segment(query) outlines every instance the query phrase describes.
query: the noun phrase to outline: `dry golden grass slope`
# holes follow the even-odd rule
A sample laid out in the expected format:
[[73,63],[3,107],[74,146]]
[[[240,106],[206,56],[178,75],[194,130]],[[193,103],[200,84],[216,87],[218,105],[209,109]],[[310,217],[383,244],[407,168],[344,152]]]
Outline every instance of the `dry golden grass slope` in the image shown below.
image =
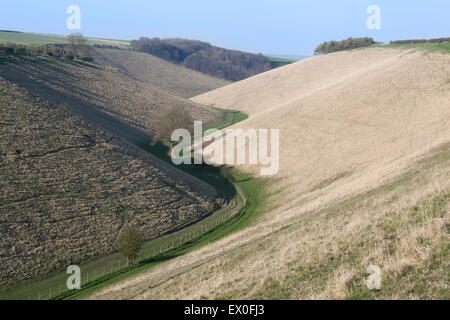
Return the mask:
[[188,98],[226,85],[232,83],[229,81],[209,76],[191,69],[186,68],[166,61],[146,53],[129,50],[107,49],[94,48],[91,51],[93,57],[97,63],[115,67],[120,71],[134,78],[148,83],[154,87],[179,97]]
[[[450,54],[380,48],[371,48],[313,57],[250,78],[193,98],[197,102],[222,108],[237,109],[249,114],[249,119],[234,126],[241,128],[280,128],[280,172],[269,181],[264,211],[255,225],[196,251],[168,262],[136,277],[98,292],[92,298],[130,298],[141,299],[164,298],[278,298],[304,299],[317,298],[450,298],[449,287],[450,137]],[[374,292],[366,287],[367,269],[370,264],[379,265],[382,273],[382,289]],[[256,168],[241,165],[240,169],[258,174]]]

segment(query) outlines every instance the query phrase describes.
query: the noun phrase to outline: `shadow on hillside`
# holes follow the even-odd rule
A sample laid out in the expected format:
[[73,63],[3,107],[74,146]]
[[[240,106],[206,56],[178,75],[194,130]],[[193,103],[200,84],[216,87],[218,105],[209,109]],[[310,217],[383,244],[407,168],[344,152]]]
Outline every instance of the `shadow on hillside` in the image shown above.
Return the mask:
[[223,195],[226,200],[232,200],[236,195],[236,191],[234,187],[221,173],[220,167],[209,165],[205,163],[201,164],[193,164],[193,159],[191,160],[192,164],[186,164],[174,165],[170,156],[169,155],[169,146],[168,146],[160,141],[152,144],[149,140],[136,144],[141,148],[169,164],[215,187]]
[[[97,97],[87,97],[88,101],[95,101],[92,103],[86,102],[77,97],[76,94],[86,97],[86,93],[73,86],[69,86],[64,82],[54,78],[44,80],[47,82],[36,81],[31,73],[19,65],[8,64],[0,66],[0,75],[6,80],[16,84],[34,94],[40,96],[55,106],[60,106],[64,104],[68,104],[73,112],[77,114],[86,120],[133,143],[144,140],[149,139],[150,135],[132,124],[114,117],[106,113],[106,110],[110,113],[119,115],[112,110],[108,110],[94,103],[96,102],[101,100],[101,96]],[[63,76],[72,76],[59,69],[49,65],[45,65],[35,63],[32,67],[36,68],[36,72],[45,74],[45,69],[49,69],[54,72]],[[58,90],[53,87],[63,89]]]

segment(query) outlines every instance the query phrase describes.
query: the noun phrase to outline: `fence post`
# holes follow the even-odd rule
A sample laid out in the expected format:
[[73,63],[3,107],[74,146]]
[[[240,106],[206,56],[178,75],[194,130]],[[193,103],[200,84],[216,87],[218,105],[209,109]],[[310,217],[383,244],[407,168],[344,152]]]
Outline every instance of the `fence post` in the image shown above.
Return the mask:
[[51,299],[52,295],[52,289],[50,286],[49,293],[49,299]]

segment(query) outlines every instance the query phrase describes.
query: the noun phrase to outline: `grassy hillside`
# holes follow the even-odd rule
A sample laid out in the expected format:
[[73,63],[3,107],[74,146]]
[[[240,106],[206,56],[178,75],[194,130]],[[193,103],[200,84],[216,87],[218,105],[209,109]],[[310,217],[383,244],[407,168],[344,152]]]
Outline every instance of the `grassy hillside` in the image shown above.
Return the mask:
[[[50,44],[63,44],[67,43],[66,36],[54,35],[32,33],[14,32],[10,32],[0,31],[0,42],[13,42],[23,44],[45,45]],[[87,45],[110,45],[119,47],[124,48],[130,48],[130,45],[128,41],[106,39],[88,38]]]
[[100,64],[113,66],[122,72],[134,78],[148,83],[154,87],[179,97],[188,98],[229,84],[230,82],[222,79],[211,77],[196,71],[185,68],[148,54],[129,50],[106,49],[92,48],[91,53],[95,61]]
[[[267,186],[266,205],[248,228],[173,261],[166,262],[150,271],[99,292],[93,298],[175,299],[230,298],[350,299],[354,298],[383,299],[450,298],[448,268],[450,165],[449,161],[450,125],[450,55],[436,52],[385,48],[369,48],[313,57],[244,80],[196,97],[192,100],[220,108],[239,110],[249,114],[248,119],[233,126],[239,128],[280,128],[280,170]],[[366,286],[367,268],[371,265],[380,266],[382,281],[381,290],[370,291]],[[237,166],[241,170],[258,173],[257,167]]]
[[140,226],[146,240],[152,239],[211,213],[217,192],[208,185],[173,168],[119,138],[97,128],[88,122],[59,107],[55,106],[0,77],[0,133],[1,137],[0,146],[0,220],[1,224],[0,253],[2,260],[0,267],[0,286],[4,288],[21,280],[40,277],[97,256],[115,251],[115,239],[123,223],[132,222]]
[[375,45],[374,47],[392,48],[395,49],[407,49],[420,50],[426,52],[433,52],[450,53],[450,42],[435,43],[431,43],[427,42],[429,43],[420,43],[402,44],[398,44],[392,43],[394,44]]
[[167,106],[174,106],[188,109],[195,120],[202,120],[206,122],[214,121],[220,117],[221,113],[201,105],[176,97],[154,88],[149,84],[130,77],[109,66],[101,66],[92,63],[72,62],[44,56],[34,57],[25,56],[14,62],[0,64],[0,76],[46,99],[55,105],[59,105],[78,114],[92,122],[114,133],[131,141],[136,142],[147,140],[152,132],[155,117]]

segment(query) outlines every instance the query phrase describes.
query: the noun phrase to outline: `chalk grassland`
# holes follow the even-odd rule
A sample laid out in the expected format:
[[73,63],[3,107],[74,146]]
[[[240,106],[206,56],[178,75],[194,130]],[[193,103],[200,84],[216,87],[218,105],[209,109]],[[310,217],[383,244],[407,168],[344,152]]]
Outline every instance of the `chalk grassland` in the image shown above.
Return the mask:
[[[67,42],[66,36],[44,34],[30,33],[14,32],[10,32],[0,31],[0,42],[13,42],[23,44],[38,45],[61,44],[66,44]],[[87,45],[107,45],[116,46],[122,48],[131,48],[129,42],[129,41],[107,39],[89,38],[88,39]]]
[[[250,115],[248,119],[231,127],[240,128],[280,128],[280,170],[268,187],[267,205],[252,227],[157,267],[150,271],[94,294],[91,298],[128,298],[142,299],[193,298],[363,298],[448,299],[449,190],[450,96],[450,55],[437,52],[386,48],[372,48],[312,57],[250,78],[193,98],[197,102],[221,108],[240,110]],[[379,265],[382,271],[382,290],[369,292],[365,284],[369,264]],[[238,166],[242,170],[258,174],[257,167]]]
[[175,64],[145,53],[128,50],[107,49],[93,48],[91,53],[95,61],[100,64],[109,65],[115,67],[120,71],[134,78],[148,83],[154,87],[179,97],[188,98],[226,85],[230,83],[229,81],[209,76],[204,74]]
[[2,261],[0,268],[0,283],[2,288],[17,281],[46,274],[99,255],[115,251],[114,242],[120,228],[126,222],[133,222],[140,225],[146,239],[152,239],[212,212],[217,191],[202,182],[168,166],[152,156],[114,136],[93,126],[68,112],[56,107],[0,78],[1,141],[0,166],[0,217],[1,223],[0,254]]
[[148,139],[152,132],[154,121],[163,109],[169,106],[173,106],[185,109],[196,120],[210,122],[220,118],[221,113],[205,106],[173,96],[160,90],[156,89],[149,84],[129,77],[111,66],[100,66],[92,63],[70,62],[60,59],[40,56],[42,57],[21,57],[17,62],[0,64],[0,76],[42,97],[55,105],[59,105],[77,113],[91,122],[133,142],[140,142]]
[[[448,230],[450,203],[449,183],[449,144],[439,147],[425,158],[419,160],[405,173],[372,190],[299,214],[291,214],[278,221],[266,221],[184,256],[156,267],[150,272],[143,273],[91,295],[90,299],[180,299],[184,298],[201,299],[410,299],[448,299],[450,293],[448,287],[448,247],[449,239]],[[382,290],[371,291],[366,287],[367,267],[372,264],[380,266],[382,273]],[[274,210],[280,212],[279,206],[269,204],[278,197],[272,196],[264,201],[266,209],[259,207],[260,213],[267,213]]]
[[407,49],[418,50],[422,52],[431,52],[450,53],[450,42],[443,42],[439,43],[425,43],[403,44],[392,44],[374,45],[373,47],[393,48],[396,49]]

